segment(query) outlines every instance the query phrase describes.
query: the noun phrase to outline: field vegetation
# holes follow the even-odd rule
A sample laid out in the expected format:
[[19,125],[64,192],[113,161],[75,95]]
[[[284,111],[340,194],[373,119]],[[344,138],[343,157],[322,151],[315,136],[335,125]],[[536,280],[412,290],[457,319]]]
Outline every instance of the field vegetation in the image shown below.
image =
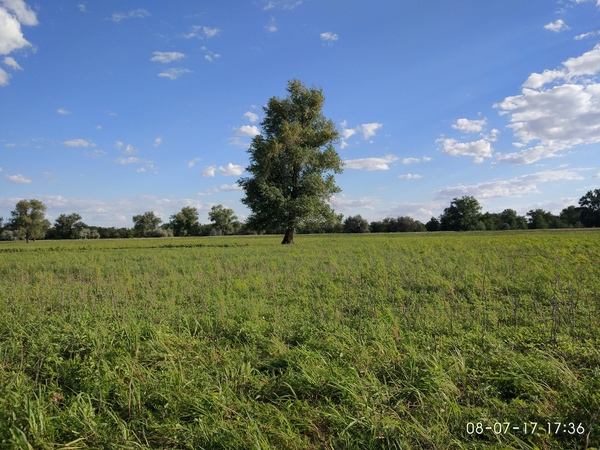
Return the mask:
[[[568,449],[600,446],[600,232],[592,230],[299,236],[295,246],[282,246],[277,236],[181,238],[80,241],[5,242],[0,245],[0,448],[21,449],[91,448],[272,449]],[[548,432],[547,422],[574,423],[574,433],[568,427]],[[484,427],[508,423],[499,433]],[[535,433],[524,429],[524,424],[539,423]]]

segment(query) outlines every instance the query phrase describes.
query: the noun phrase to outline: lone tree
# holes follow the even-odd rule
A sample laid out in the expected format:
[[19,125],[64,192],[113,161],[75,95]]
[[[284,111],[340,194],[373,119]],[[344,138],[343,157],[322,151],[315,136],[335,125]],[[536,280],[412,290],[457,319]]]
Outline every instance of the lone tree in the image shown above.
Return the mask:
[[481,212],[482,208],[476,198],[471,196],[464,196],[460,198],[454,198],[449,207],[445,209],[440,218],[441,229],[445,231],[469,231],[476,230],[479,221],[481,217]]
[[158,217],[152,211],[148,211],[141,215],[137,215],[133,216],[134,228],[133,226],[135,237],[147,237],[153,232],[158,229],[159,225],[162,223],[162,219]]
[[212,206],[211,211],[207,214],[212,223],[212,227],[218,235],[227,235],[232,234],[235,230],[237,222],[237,217],[232,209],[224,207],[223,205]]
[[24,237],[27,243],[31,240],[35,241],[35,239],[44,237],[46,231],[51,225],[49,221],[45,217],[46,206],[39,200],[34,199],[30,200],[22,200],[17,203],[14,210],[11,213],[12,219],[11,224],[13,229],[17,231],[20,237]]
[[294,230],[307,222],[329,221],[335,213],[327,202],[332,195],[340,191],[331,172],[341,173],[343,164],[333,145],[339,135],[333,122],[325,118],[321,111],[324,101],[323,90],[308,88],[298,80],[288,82],[288,97],[282,98],[272,97],[264,108],[265,118],[261,123],[262,133],[254,137],[248,152],[250,156],[250,165],[245,169],[252,175],[241,179],[237,182],[246,191],[242,202],[252,210],[247,223],[254,229],[276,228],[286,230],[282,244],[293,244]]
[[80,231],[85,228],[85,224],[81,223],[82,217],[76,213],[68,214],[61,214],[55,221],[54,227],[56,232],[56,237],[59,239],[70,239],[76,237],[76,230]]
[[198,212],[196,208],[186,206],[188,207],[183,207],[181,211],[171,216],[170,226],[172,227],[175,236],[191,236],[197,233],[199,225],[198,218]]

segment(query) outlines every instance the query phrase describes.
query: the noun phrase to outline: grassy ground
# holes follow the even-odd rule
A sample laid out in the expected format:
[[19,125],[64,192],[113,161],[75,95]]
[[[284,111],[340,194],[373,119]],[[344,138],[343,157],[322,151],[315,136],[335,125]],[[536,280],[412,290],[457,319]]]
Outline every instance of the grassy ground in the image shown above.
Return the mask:
[[596,231],[297,236],[295,246],[280,246],[280,237],[194,238],[18,243],[0,244],[0,448],[37,449],[74,448],[339,449],[564,449],[600,447],[600,232]]

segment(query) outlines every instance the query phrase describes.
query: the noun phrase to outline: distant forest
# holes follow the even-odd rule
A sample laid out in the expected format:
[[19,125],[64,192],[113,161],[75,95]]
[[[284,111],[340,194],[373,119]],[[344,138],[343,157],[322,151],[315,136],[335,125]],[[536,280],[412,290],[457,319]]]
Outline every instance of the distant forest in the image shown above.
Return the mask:
[[[333,214],[325,221],[312,222],[307,221],[295,231],[301,234],[330,233],[377,233],[443,231],[478,231],[575,228],[600,227],[600,189],[596,189],[581,196],[578,206],[568,206],[557,215],[542,209],[529,210],[524,217],[511,208],[498,213],[482,212],[482,208],[476,197],[468,196],[454,199],[439,217],[432,217],[426,224],[407,216],[391,217],[370,223],[359,215],[345,217],[341,214]],[[283,234],[283,229],[251,229],[246,223],[239,221],[234,211],[221,205],[213,206],[209,214],[210,224],[200,224],[197,208],[185,207],[179,212],[171,216],[169,222],[165,222],[152,211],[132,217],[133,228],[102,227],[85,224],[78,213],[61,214],[52,225],[45,217],[46,207],[40,200],[19,200],[8,221],[0,216],[0,240],[7,241],[22,239],[28,240],[43,239],[88,239],[154,237],[271,234]]]

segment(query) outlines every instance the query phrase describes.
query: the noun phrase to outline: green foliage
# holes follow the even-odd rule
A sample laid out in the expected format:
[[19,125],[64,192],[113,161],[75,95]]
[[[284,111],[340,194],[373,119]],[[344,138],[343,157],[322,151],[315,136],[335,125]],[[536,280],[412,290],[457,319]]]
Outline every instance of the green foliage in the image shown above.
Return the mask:
[[581,210],[581,219],[585,227],[600,227],[600,189],[596,189],[593,191],[588,191],[585,195],[580,198],[579,203]]
[[[600,231],[506,232],[300,236],[301,246],[279,246],[277,238],[265,236],[150,240],[44,241],[33,247],[17,242],[0,243],[0,448],[79,448],[368,449],[583,448],[589,431],[589,449],[599,443],[600,379],[600,312],[596,285],[600,275]],[[543,423],[558,420],[583,424],[585,435],[526,434],[511,429],[504,433],[468,434],[467,423]]]
[[264,109],[265,117],[261,124],[262,133],[254,137],[249,151],[250,163],[246,170],[252,175],[238,180],[246,194],[242,201],[252,212],[247,222],[253,229],[282,228],[287,232],[283,243],[293,243],[293,231],[307,222],[332,220],[333,212],[327,201],[339,190],[331,173],[342,173],[342,162],[332,144],[339,137],[334,122],[325,118],[321,111],[324,103],[322,90],[306,88],[298,79],[288,82],[288,97],[281,99],[273,96]]
[[171,216],[169,225],[175,236],[191,236],[199,234],[198,232],[199,222],[198,212],[196,208],[190,207],[183,207],[181,211]]
[[158,217],[152,212],[146,212],[141,215],[137,215],[133,216],[133,221],[134,225],[133,229],[136,237],[162,237],[163,235],[162,230],[159,230],[159,225],[162,223],[162,219]]
[[45,217],[46,206],[40,201],[35,199],[29,200],[22,200],[17,203],[14,210],[11,213],[12,218],[11,223],[11,227],[18,232],[19,236],[27,241],[43,238],[47,229],[50,228],[50,222]]
[[440,229],[444,231],[472,231],[478,229],[478,222],[480,221],[482,208],[476,198],[471,196],[464,196],[460,198],[454,198],[449,207],[445,209],[440,218]]
[[216,235],[228,235],[232,234],[241,227],[233,210],[222,205],[214,205],[208,213],[208,216],[212,223],[212,228]]
[[369,222],[360,215],[352,216],[347,217],[344,221],[343,228],[343,233],[367,233],[370,231],[369,226]]

